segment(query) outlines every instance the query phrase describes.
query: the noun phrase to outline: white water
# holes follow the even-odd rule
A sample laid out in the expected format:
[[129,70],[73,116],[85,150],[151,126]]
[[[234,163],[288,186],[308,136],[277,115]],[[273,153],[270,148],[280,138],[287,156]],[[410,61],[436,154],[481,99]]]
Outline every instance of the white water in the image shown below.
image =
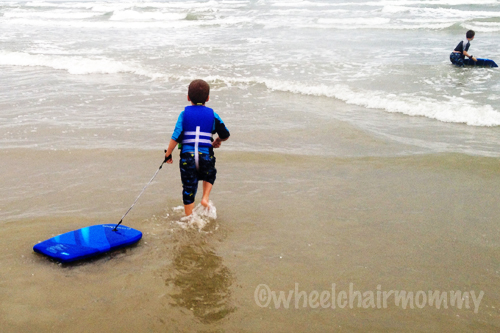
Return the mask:
[[[285,124],[273,120],[283,118],[288,106],[271,105],[279,99],[294,100],[293,110],[312,117],[319,115],[342,120],[370,133],[405,143],[418,138],[425,148],[446,145],[448,149],[490,155],[500,151],[490,140],[498,142],[500,119],[500,73],[498,69],[476,68],[457,69],[450,65],[448,55],[468,29],[475,29],[477,34],[471,48],[473,54],[500,62],[499,44],[500,8],[498,1],[243,1],[158,1],[154,2],[82,1],[32,2],[0,1],[0,65],[3,90],[0,94],[0,142],[4,147],[43,147],[48,148],[130,146],[152,148],[151,143],[162,145],[167,139],[175,117],[184,105],[186,86],[194,78],[205,78],[212,86],[212,105],[235,130],[245,132],[245,128],[291,128],[304,125],[300,117]],[[463,142],[463,126],[450,127],[448,123],[490,128],[471,141]],[[249,142],[255,142],[253,150],[276,150],[277,146],[268,148],[251,138],[241,135],[241,144],[235,142],[232,149],[248,149]],[[427,126],[436,127],[435,137],[418,135]],[[406,127],[406,136],[393,128]],[[407,117],[393,119],[393,112]]]

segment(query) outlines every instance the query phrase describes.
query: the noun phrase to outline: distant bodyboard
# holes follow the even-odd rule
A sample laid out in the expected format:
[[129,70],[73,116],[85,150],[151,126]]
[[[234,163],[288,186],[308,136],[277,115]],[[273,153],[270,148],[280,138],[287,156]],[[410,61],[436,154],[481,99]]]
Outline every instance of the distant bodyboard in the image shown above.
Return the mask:
[[88,258],[136,243],[142,238],[142,232],[122,225],[118,226],[116,231],[113,231],[115,224],[102,224],[87,227],[65,233],[36,244],[33,248],[34,251],[45,255],[61,262],[66,263]]
[[471,59],[467,58],[468,59],[464,59],[464,64],[470,66],[492,67],[498,67],[498,66],[493,60],[482,58],[477,58],[477,62],[475,62]]

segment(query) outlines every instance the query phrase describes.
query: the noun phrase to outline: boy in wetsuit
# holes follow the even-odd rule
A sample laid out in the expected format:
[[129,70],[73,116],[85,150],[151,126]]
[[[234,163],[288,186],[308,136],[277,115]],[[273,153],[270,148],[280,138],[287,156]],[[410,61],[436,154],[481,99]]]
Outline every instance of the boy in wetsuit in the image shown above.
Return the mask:
[[477,62],[477,59],[473,56],[468,53],[468,52],[470,45],[470,41],[474,40],[475,33],[473,30],[469,30],[466,34],[466,39],[460,42],[454,50],[450,55],[450,61],[455,65],[462,67],[464,66],[464,60],[466,56],[473,60],[475,62]]
[[[169,164],[174,163],[170,155],[179,143],[181,151],[179,164],[183,189],[183,200],[186,216],[191,215],[194,207],[194,202],[199,180],[203,180],[203,195],[200,203],[207,208],[209,204],[209,197],[211,190],[216,178],[215,158],[213,148],[219,148],[222,142],[227,140],[230,135],[224,123],[221,119],[212,109],[205,106],[205,104],[209,99],[210,86],[204,80],[193,80],[189,86],[187,99],[191,102],[191,106],[186,106],[184,111],[180,113],[171,139],[165,155]],[[217,139],[213,140],[212,134],[218,133]]]

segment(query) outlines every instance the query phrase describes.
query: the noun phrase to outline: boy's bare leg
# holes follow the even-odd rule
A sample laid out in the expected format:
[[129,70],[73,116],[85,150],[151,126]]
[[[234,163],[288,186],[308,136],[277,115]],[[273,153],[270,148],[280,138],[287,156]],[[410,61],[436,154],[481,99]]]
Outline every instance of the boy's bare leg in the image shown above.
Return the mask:
[[193,202],[192,204],[184,205],[185,211],[185,215],[188,216],[192,214],[195,203]]
[[203,182],[203,196],[201,202],[201,203],[206,209],[209,205],[209,197],[211,190],[213,186],[211,183],[204,181]]

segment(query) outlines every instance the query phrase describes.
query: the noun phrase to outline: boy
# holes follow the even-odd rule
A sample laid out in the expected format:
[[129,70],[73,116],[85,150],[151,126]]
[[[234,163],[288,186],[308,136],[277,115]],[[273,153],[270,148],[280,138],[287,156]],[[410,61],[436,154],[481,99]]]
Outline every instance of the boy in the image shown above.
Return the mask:
[[[204,207],[208,207],[210,191],[216,178],[215,159],[213,148],[219,148],[222,142],[227,140],[230,135],[222,120],[212,109],[205,106],[205,104],[209,99],[210,86],[204,80],[193,80],[189,86],[187,99],[191,102],[191,106],[186,106],[184,111],[180,113],[175,128],[165,155],[169,164],[173,163],[172,157],[170,156],[176,145],[180,144],[181,151],[179,164],[183,189],[183,200],[186,216],[191,215],[194,207],[194,202],[199,180],[203,180],[203,194],[201,203]],[[217,132],[218,136],[214,141],[211,136]]]
[[474,40],[475,33],[473,30],[469,30],[466,34],[466,40],[461,41],[450,55],[450,61],[455,65],[462,67],[464,66],[464,62],[465,56],[469,57],[471,59],[475,62],[477,62],[477,59],[473,56],[468,53],[468,52],[470,45],[470,41]]

